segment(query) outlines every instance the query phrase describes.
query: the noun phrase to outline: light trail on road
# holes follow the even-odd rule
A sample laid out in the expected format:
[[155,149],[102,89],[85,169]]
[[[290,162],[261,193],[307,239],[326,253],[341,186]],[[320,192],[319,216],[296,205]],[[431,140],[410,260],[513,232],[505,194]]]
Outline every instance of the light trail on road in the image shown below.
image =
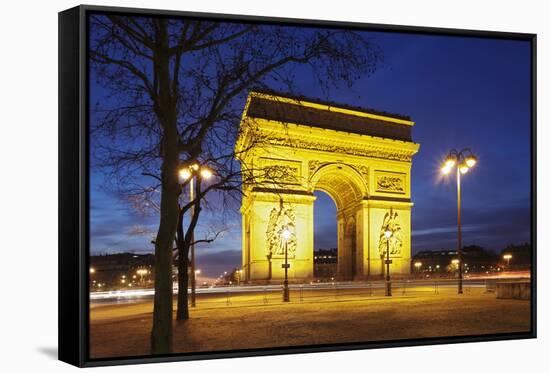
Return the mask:
[[[116,303],[128,303],[139,302],[154,296],[154,289],[133,289],[131,290],[119,290],[95,292],[90,293],[90,301],[92,305]],[[385,281],[373,281],[369,282],[336,282],[320,283],[298,284],[291,284],[290,289],[295,291],[299,290],[310,291],[320,290],[371,289],[382,289],[385,285]],[[200,287],[195,290],[197,294],[238,294],[274,292],[278,292],[282,291],[282,285],[274,284],[268,285],[252,285]],[[416,279],[414,280],[406,280],[392,281],[393,286],[398,287],[417,287],[434,286],[436,283],[438,287],[447,288],[457,286],[457,279]],[[473,278],[465,280],[465,284],[474,287],[482,287],[486,286],[487,280],[504,280],[513,278],[509,276],[504,277],[485,277]],[[179,292],[176,285],[173,290],[175,295]],[[522,279],[519,277],[512,277],[516,279]]]

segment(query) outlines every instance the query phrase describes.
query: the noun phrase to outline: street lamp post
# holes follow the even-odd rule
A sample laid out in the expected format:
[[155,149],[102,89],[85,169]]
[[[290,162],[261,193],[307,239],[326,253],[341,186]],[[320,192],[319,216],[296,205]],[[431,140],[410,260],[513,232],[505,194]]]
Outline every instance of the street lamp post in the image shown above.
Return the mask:
[[237,275],[237,286],[240,286],[240,283],[243,270],[241,269],[236,271]]
[[384,234],[386,238],[387,247],[386,254],[386,258],[385,262],[386,266],[386,276],[385,281],[386,279],[385,295],[388,296],[392,296],[391,286],[390,269],[390,265],[392,262],[390,259],[390,250],[389,241],[392,234],[391,230],[387,229]]
[[139,269],[135,272],[139,275],[140,275],[140,282],[143,286],[144,280],[144,275],[145,275],[149,272],[145,269]]
[[291,236],[291,232],[286,228],[282,230],[282,238],[284,241],[284,250],[285,254],[284,267],[284,274],[283,297],[283,302],[289,302],[290,300],[289,294],[288,277],[288,266],[289,268],[288,259],[288,240]]
[[456,269],[458,272],[459,264],[461,261],[458,259],[452,259],[451,262],[452,265],[456,266]]
[[420,274],[421,272],[422,263],[420,262],[415,262],[414,265],[416,269],[417,274]]
[[94,280],[92,280],[93,275],[97,272],[96,271],[94,267],[90,267],[89,270],[89,276],[91,284],[91,288],[92,287],[95,285],[96,281]]
[[268,262],[268,280],[271,281],[272,279],[272,253],[270,252],[266,255]]
[[504,258],[507,262],[507,269],[509,269],[510,261],[511,258],[512,260],[512,255],[510,254],[507,254],[503,255],[503,260]]
[[470,149],[466,148],[459,152],[454,149],[450,151],[445,160],[441,169],[443,174],[449,174],[452,169],[456,164],[457,196],[457,251],[459,263],[458,264],[458,294],[463,294],[463,273],[462,242],[461,219],[461,174],[466,174],[470,168],[474,167],[477,162],[477,157],[472,153]]
[[[190,203],[195,200],[195,188],[194,184],[197,171],[202,179],[209,179],[212,175],[212,171],[207,167],[195,163],[188,167],[181,169],[179,173],[180,181],[184,182],[191,178],[189,181],[189,187],[190,191],[189,198]],[[191,233],[190,254],[191,269],[190,272],[191,276],[190,280],[191,284],[191,307],[196,307],[196,282],[195,261],[194,228]],[[193,219],[195,212],[195,208],[194,204],[191,208],[191,219]],[[182,224],[181,220],[179,224]]]
[[[195,261],[194,238],[194,229],[191,235],[190,253],[191,257],[191,282],[191,307],[196,307],[196,286],[195,265]],[[190,193],[190,202],[195,200],[194,191],[194,183],[195,179],[193,176],[189,183]],[[193,219],[195,212],[194,204],[191,208],[191,219]]]

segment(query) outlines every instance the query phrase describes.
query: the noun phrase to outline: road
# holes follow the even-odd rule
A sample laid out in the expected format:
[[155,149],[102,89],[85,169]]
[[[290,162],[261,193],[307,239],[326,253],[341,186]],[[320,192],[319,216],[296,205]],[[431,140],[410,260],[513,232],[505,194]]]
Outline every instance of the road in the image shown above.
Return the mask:
[[[338,282],[303,284],[293,284],[289,285],[291,293],[297,293],[308,296],[317,291],[339,292],[341,294],[354,292],[359,293],[380,293],[385,287],[385,281],[373,281],[369,282]],[[239,286],[221,286],[196,288],[196,292],[198,299],[221,297],[233,297],[237,295],[272,295],[281,292],[281,285],[241,285]],[[154,289],[135,289],[129,290],[94,292],[90,294],[91,308],[103,305],[116,304],[139,303],[150,300],[154,294]],[[457,279],[417,279],[419,280],[393,281],[391,286],[399,292],[403,289],[423,289],[448,288],[457,287]],[[486,287],[487,278],[464,279],[464,286],[471,287]],[[491,280],[502,279],[491,276]],[[178,294],[176,287],[173,294]]]

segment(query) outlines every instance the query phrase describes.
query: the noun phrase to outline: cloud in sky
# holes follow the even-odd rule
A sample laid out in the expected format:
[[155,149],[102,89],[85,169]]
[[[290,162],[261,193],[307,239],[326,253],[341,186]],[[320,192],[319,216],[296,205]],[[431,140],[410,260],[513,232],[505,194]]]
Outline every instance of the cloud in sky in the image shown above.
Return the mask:
[[[453,233],[457,231],[457,226],[448,226],[446,227],[439,227],[424,229],[416,230],[412,230],[412,238],[423,236],[430,236],[438,234],[444,234]],[[472,232],[481,230],[483,227],[481,226],[467,225],[461,227],[462,232]]]

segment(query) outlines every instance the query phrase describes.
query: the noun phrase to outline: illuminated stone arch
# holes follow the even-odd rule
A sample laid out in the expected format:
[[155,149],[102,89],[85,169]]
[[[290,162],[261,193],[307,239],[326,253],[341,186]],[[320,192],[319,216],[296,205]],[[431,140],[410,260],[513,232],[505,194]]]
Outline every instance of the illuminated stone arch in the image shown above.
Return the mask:
[[318,167],[311,176],[309,181],[310,191],[320,190],[328,194],[334,201],[338,209],[343,209],[351,203],[355,203],[359,202],[368,196],[367,185],[363,175],[352,166],[341,162],[336,162],[330,163],[328,162]]
[[292,233],[288,242],[290,266],[289,275],[292,281],[301,281],[313,278],[314,229],[313,225],[314,191],[319,190],[328,194],[335,202],[337,209],[338,241],[338,278],[347,280],[360,279],[383,274],[379,249],[381,244],[380,229],[387,223],[388,211],[397,212],[400,237],[400,250],[390,253],[393,273],[410,273],[410,213],[412,205],[410,198],[410,174],[413,156],[420,148],[411,138],[413,122],[405,117],[343,107],[333,104],[252,91],[248,98],[242,118],[240,135],[235,146],[244,176],[243,196],[241,210],[243,217],[243,266],[245,278],[249,281],[279,282],[284,276],[281,233],[286,226]]

